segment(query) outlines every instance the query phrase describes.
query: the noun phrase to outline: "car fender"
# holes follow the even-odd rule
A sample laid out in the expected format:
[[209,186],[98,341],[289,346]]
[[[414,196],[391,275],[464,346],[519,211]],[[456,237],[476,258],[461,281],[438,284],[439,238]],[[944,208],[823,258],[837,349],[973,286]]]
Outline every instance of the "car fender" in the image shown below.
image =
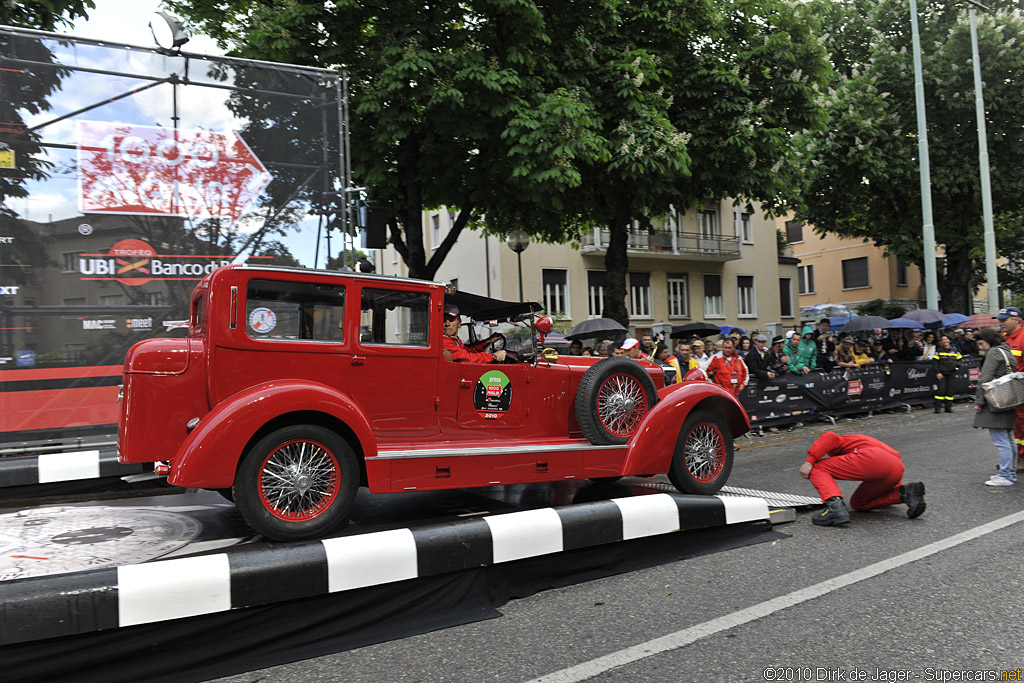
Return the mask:
[[629,443],[629,449],[622,468],[622,474],[641,474],[664,473],[669,471],[681,427],[691,412],[697,409],[709,409],[725,417],[734,438],[750,430],[748,415],[734,396],[719,386],[705,382],[688,382],[667,387],[659,392],[660,400],[646,417]]
[[363,458],[377,455],[377,446],[367,416],[352,399],[326,385],[309,381],[273,381],[248,389],[226,399],[203,418],[179,448],[171,462],[168,483],[179,486],[210,488],[228,488],[233,484],[238,463],[253,436],[271,421],[291,413],[319,413],[339,420],[350,429],[358,443],[351,445],[362,452]]

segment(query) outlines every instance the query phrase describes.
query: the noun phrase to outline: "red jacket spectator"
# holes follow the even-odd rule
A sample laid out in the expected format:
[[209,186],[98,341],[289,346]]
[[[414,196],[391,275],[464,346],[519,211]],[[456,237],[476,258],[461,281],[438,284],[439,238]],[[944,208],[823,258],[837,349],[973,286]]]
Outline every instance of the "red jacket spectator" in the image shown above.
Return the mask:
[[714,355],[708,368],[708,373],[711,377],[711,381],[721,386],[734,395],[738,395],[748,382],[748,372],[744,361],[735,353],[733,342],[727,339],[723,342],[722,351]]

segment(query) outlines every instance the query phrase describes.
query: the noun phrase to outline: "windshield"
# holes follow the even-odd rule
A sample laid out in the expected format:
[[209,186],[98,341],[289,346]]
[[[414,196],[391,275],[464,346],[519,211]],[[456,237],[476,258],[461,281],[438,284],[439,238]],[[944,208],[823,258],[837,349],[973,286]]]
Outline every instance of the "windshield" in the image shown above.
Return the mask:
[[497,333],[503,335],[506,341],[506,349],[521,356],[535,352],[535,347],[531,339],[532,328],[528,321],[509,322],[505,321],[474,321],[468,325],[470,343],[479,340],[486,339],[492,334]]

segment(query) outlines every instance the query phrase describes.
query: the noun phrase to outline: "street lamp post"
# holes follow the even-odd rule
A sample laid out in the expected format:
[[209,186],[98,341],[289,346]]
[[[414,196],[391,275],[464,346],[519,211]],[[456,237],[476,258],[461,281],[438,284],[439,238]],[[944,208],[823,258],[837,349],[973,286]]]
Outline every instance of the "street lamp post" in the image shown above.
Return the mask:
[[508,245],[517,255],[518,274],[519,286],[519,296],[520,302],[524,302],[521,260],[521,253],[528,247],[530,242],[529,235],[520,230],[515,230],[509,234],[506,241]]
[[911,14],[913,55],[919,148],[920,177],[923,224],[923,256],[925,272],[926,298],[927,308],[938,309],[938,295],[936,275],[935,242],[930,189],[930,173],[923,78],[922,74],[921,53],[916,0],[909,0]]
[[989,160],[987,146],[987,137],[977,31],[974,6],[990,11],[988,7],[972,0],[965,0],[971,5],[969,12],[972,47],[972,58],[976,98],[976,115],[979,146],[979,164],[983,211],[984,241],[988,303],[989,314],[998,310],[998,277],[996,261],[997,256],[996,251],[990,178]]

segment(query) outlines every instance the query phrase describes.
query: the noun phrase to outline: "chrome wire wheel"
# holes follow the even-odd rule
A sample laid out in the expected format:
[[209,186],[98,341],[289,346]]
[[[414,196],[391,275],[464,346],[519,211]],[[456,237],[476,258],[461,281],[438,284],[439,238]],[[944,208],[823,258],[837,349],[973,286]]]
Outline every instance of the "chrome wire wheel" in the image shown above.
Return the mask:
[[605,380],[598,391],[597,404],[598,417],[602,425],[610,434],[620,437],[630,437],[642,421],[647,412],[648,406],[647,396],[639,381],[631,375],[623,374],[614,374]]
[[338,493],[340,478],[339,473],[340,467],[336,455],[324,445],[314,440],[298,439],[283,443],[269,453],[260,466],[257,485],[259,497],[265,509],[274,517],[291,522],[300,522],[314,519],[330,507]]
[[693,479],[699,482],[710,482],[715,480],[721,472],[725,462],[726,454],[726,445],[722,434],[714,424],[701,423],[694,426],[687,436],[684,447],[685,466]]

